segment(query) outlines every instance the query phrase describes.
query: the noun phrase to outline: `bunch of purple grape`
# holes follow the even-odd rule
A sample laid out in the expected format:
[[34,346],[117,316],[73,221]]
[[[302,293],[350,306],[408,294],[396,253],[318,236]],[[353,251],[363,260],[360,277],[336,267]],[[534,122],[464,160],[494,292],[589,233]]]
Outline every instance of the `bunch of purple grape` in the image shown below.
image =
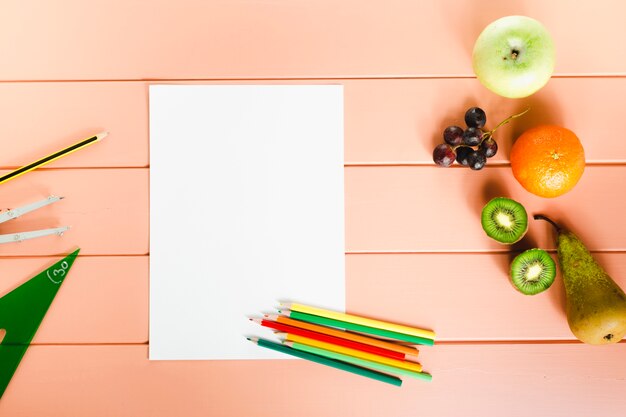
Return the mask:
[[460,164],[469,167],[473,170],[480,170],[485,166],[487,159],[496,155],[498,147],[496,142],[492,137],[493,131],[483,131],[482,129],[486,123],[486,114],[481,108],[475,107],[471,107],[465,114],[465,122],[468,127],[464,130],[458,126],[449,126],[444,130],[443,135],[445,143],[438,145],[433,152],[433,159],[436,164],[443,167],[451,166],[455,160]]

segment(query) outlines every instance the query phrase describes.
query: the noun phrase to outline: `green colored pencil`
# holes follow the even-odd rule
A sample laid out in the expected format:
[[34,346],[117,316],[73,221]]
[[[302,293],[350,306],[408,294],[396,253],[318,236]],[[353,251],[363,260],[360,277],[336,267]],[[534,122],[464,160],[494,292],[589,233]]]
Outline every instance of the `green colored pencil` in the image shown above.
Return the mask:
[[258,338],[246,338],[260,346],[314,362],[360,375],[366,377],[397,386],[401,386],[402,380],[394,376],[357,366],[347,363],[321,356],[288,347],[281,344]]
[[284,345],[302,351],[333,359],[350,363],[358,366],[365,367],[388,373],[392,373],[409,376],[419,379],[430,381],[432,380],[432,376],[427,373],[417,372],[371,361],[335,352],[304,344],[293,342],[285,342]]
[[345,329],[378,336],[408,342],[410,343],[433,346],[434,340],[387,330],[362,325],[338,320],[294,311],[288,311],[282,310],[281,312],[285,314],[290,318],[305,321],[311,323]]

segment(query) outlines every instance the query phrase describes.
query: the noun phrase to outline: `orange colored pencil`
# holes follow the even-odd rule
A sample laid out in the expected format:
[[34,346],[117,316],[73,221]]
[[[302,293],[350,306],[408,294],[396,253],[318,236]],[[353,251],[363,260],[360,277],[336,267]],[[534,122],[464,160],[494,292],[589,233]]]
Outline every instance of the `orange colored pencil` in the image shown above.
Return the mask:
[[419,351],[414,348],[385,341],[365,336],[355,334],[297,320],[281,315],[263,315],[266,319],[289,325],[296,327],[313,331],[320,333],[374,346],[405,354],[405,359],[411,359],[417,357]]

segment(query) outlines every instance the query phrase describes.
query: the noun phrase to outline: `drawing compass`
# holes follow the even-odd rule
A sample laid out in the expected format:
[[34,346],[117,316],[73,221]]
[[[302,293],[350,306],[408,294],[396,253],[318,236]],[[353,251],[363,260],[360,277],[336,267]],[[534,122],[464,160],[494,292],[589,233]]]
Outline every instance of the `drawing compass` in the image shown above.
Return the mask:
[[[0,244],[15,242],[51,235],[56,235],[60,236],[70,228],[66,225],[65,227],[61,227],[30,231],[7,234],[0,234]],[[25,214],[59,201],[64,197],[50,196],[43,200],[25,205],[19,208],[11,209],[0,213],[0,224],[10,220],[15,219]]]

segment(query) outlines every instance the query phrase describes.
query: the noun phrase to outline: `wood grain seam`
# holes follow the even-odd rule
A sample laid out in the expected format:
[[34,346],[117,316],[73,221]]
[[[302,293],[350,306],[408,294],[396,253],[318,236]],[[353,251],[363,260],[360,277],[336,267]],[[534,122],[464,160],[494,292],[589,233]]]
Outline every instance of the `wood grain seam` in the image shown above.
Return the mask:
[[[440,168],[431,162],[408,162],[397,161],[393,162],[348,162],[344,163],[344,168],[357,168],[364,167],[368,168],[381,167],[423,167]],[[585,162],[586,166],[603,167],[618,167],[626,165],[626,159],[618,159],[614,160],[588,160]],[[502,167],[510,167],[511,165],[509,161],[490,161],[488,166],[487,164],[484,169],[490,169]],[[466,167],[459,165],[453,165],[447,169],[466,169]]]
[[[313,81],[372,80],[418,80],[427,79],[431,80],[446,79],[476,79],[476,75],[460,74],[449,74],[445,75],[427,74],[421,75],[392,75],[370,76],[328,76],[306,77],[262,77],[258,78],[254,77],[223,77],[205,78],[201,77],[179,78],[144,78],[92,79],[0,79],[0,84],[25,83],[109,83],[113,82],[128,83],[142,83],[197,82],[235,82],[260,81],[264,82],[283,81]],[[626,73],[616,72],[618,73],[588,73],[573,74],[571,73],[555,74],[551,77],[557,79],[564,78],[613,78],[617,79],[622,78],[626,78]]]
[[[456,340],[436,341],[434,346],[441,345],[453,346],[492,345],[551,345],[584,344],[580,341],[575,339],[529,339],[527,340]],[[65,347],[76,346],[94,347],[103,346],[148,346],[150,342],[143,342],[139,343],[135,342],[115,342],[107,343],[95,342],[93,343],[33,343],[29,346],[61,346]],[[626,344],[626,338],[616,343],[622,344]],[[430,347],[424,347],[418,346],[418,348],[429,349],[433,349]]]
[[[142,170],[149,169],[149,165],[143,166],[135,165],[125,166],[121,165],[119,166],[79,166],[57,167],[47,167],[37,168],[36,172],[57,171],[64,171],[87,170]],[[23,166],[0,166],[0,170],[13,170],[21,168]]]
[[[34,259],[51,258],[55,258],[67,255],[66,253],[61,253],[57,254],[53,254],[31,255],[0,255],[0,259],[8,260],[13,259]],[[150,256],[149,254],[144,254],[84,254],[80,254],[78,258],[101,258],[124,257],[128,258],[133,257],[145,258]]]
[[[444,251],[438,250],[373,250],[351,251],[345,252],[345,255],[453,255],[457,254],[468,255],[486,255],[520,253],[524,251],[523,249],[518,250],[496,249],[491,250],[448,250]],[[626,249],[602,249],[598,250],[590,250],[590,253],[601,254],[626,254]],[[556,253],[556,249],[544,249],[550,253]]]
[[[438,251],[436,250],[408,250],[404,251],[396,250],[390,250],[386,251],[382,250],[376,251],[372,250],[354,251],[348,251],[344,252],[344,256],[395,255],[501,255],[521,252],[524,250],[504,250],[465,251],[461,250]],[[81,254],[79,258],[104,258],[123,257],[130,258],[134,257],[141,258],[149,258],[151,253],[143,254]],[[26,255],[0,255],[0,260],[23,259],[57,258],[66,254],[60,253],[58,254]],[[595,254],[621,254],[626,255],[626,249],[612,249],[610,250],[591,250],[590,253]],[[556,249],[545,249],[550,253],[556,253]]]
[[[394,161],[392,162],[344,162],[344,168],[383,168],[404,167],[427,168],[440,168],[431,162],[406,162]],[[151,165],[130,165],[108,166],[84,166],[56,167],[38,168],[38,172],[89,170],[149,170]],[[586,167],[621,167],[626,166],[626,159],[618,159],[609,161],[601,160],[590,160],[586,161]],[[512,166],[509,161],[490,161],[489,165],[486,165],[484,169],[492,169]],[[0,171],[4,170],[9,171],[20,168],[22,166],[0,166]],[[453,165],[447,169],[465,169],[467,168],[459,165]]]

